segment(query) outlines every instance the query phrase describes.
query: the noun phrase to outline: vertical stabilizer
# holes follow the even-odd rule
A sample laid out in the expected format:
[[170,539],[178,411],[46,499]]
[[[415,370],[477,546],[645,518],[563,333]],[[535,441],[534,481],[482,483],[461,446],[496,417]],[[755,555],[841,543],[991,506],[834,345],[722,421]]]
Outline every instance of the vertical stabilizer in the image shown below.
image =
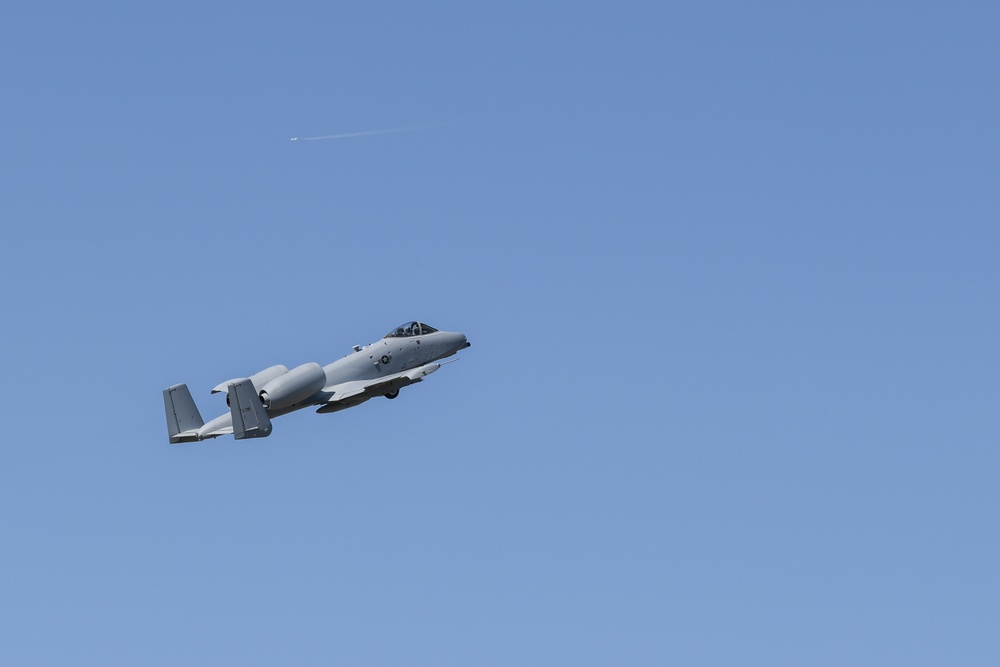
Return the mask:
[[270,420],[258,394],[251,380],[247,379],[233,381],[228,388],[228,398],[232,419],[234,438],[238,440],[248,438],[265,437],[270,435],[272,429]]
[[195,404],[186,384],[178,384],[163,390],[164,403],[169,437],[171,444],[186,442],[197,441],[196,432],[205,424]]

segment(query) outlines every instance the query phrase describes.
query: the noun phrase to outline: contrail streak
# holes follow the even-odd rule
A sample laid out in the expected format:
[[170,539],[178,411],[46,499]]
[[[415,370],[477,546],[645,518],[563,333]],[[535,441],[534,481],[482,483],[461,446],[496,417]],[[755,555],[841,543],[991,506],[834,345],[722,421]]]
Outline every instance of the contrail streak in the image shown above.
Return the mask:
[[395,133],[408,132],[434,128],[439,126],[433,125],[427,125],[425,126],[420,126],[399,128],[385,129],[339,134],[308,137],[294,137],[290,139],[293,141],[309,141],[330,140],[351,138]]

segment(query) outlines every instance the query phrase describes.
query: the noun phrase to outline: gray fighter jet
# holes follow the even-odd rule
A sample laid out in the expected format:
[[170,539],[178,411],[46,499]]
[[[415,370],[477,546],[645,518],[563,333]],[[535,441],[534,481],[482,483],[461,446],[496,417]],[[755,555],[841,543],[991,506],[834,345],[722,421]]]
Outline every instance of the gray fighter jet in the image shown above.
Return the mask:
[[420,322],[413,321],[396,328],[379,341],[364,347],[356,346],[351,354],[324,367],[316,363],[307,363],[290,370],[282,365],[273,366],[245,378],[237,378],[218,384],[211,393],[226,392],[229,412],[204,423],[186,384],[173,385],[163,391],[167,425],[170,443],[194,442],[229,434],[238,439],[270,436],[272,418],[310,406],[318,406],[317,413],[330,413],[358,405],[376,396],[396,398],[401,388],[419,382],[442,366],[440,361],[471,345],[463,333],[440,331]]

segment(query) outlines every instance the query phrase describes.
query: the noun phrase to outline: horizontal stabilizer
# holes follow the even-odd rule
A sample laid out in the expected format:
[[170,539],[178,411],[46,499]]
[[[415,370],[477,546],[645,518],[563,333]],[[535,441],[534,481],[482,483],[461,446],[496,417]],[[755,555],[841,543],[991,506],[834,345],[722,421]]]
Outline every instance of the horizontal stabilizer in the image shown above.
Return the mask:
[[228,388],[228,396],[232,421],[233,434],[235,439],[239,439],[263,437],[270,435],[272,429],[270,420],[255,388],[252,381],[248,379],[242,379],[233,382]]

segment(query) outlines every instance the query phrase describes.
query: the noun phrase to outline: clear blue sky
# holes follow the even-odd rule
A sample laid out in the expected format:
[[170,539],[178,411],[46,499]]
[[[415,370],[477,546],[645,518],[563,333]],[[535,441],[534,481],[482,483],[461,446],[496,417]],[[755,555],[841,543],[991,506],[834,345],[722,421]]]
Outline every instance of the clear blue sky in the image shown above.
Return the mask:
[[[10,2],[0,12],[0,68],[3,84],[0,180],[3,371],[0,482],[0,662],[12,665],[767,665],[995,665],[1000,663],[1000,420],[1000,194],[1000,7],[995,2],[528,3],[86,3]],[[160,390],[186,381],[207,418],[226,409],[211,386],[274,364],[327,363],[412,318],[469,335],[474,347],[422,385],[332,416],[306,411],[278,419],[270,439],[168,446]],[[326,141],[288,139],[399,128],[422,129]]]

